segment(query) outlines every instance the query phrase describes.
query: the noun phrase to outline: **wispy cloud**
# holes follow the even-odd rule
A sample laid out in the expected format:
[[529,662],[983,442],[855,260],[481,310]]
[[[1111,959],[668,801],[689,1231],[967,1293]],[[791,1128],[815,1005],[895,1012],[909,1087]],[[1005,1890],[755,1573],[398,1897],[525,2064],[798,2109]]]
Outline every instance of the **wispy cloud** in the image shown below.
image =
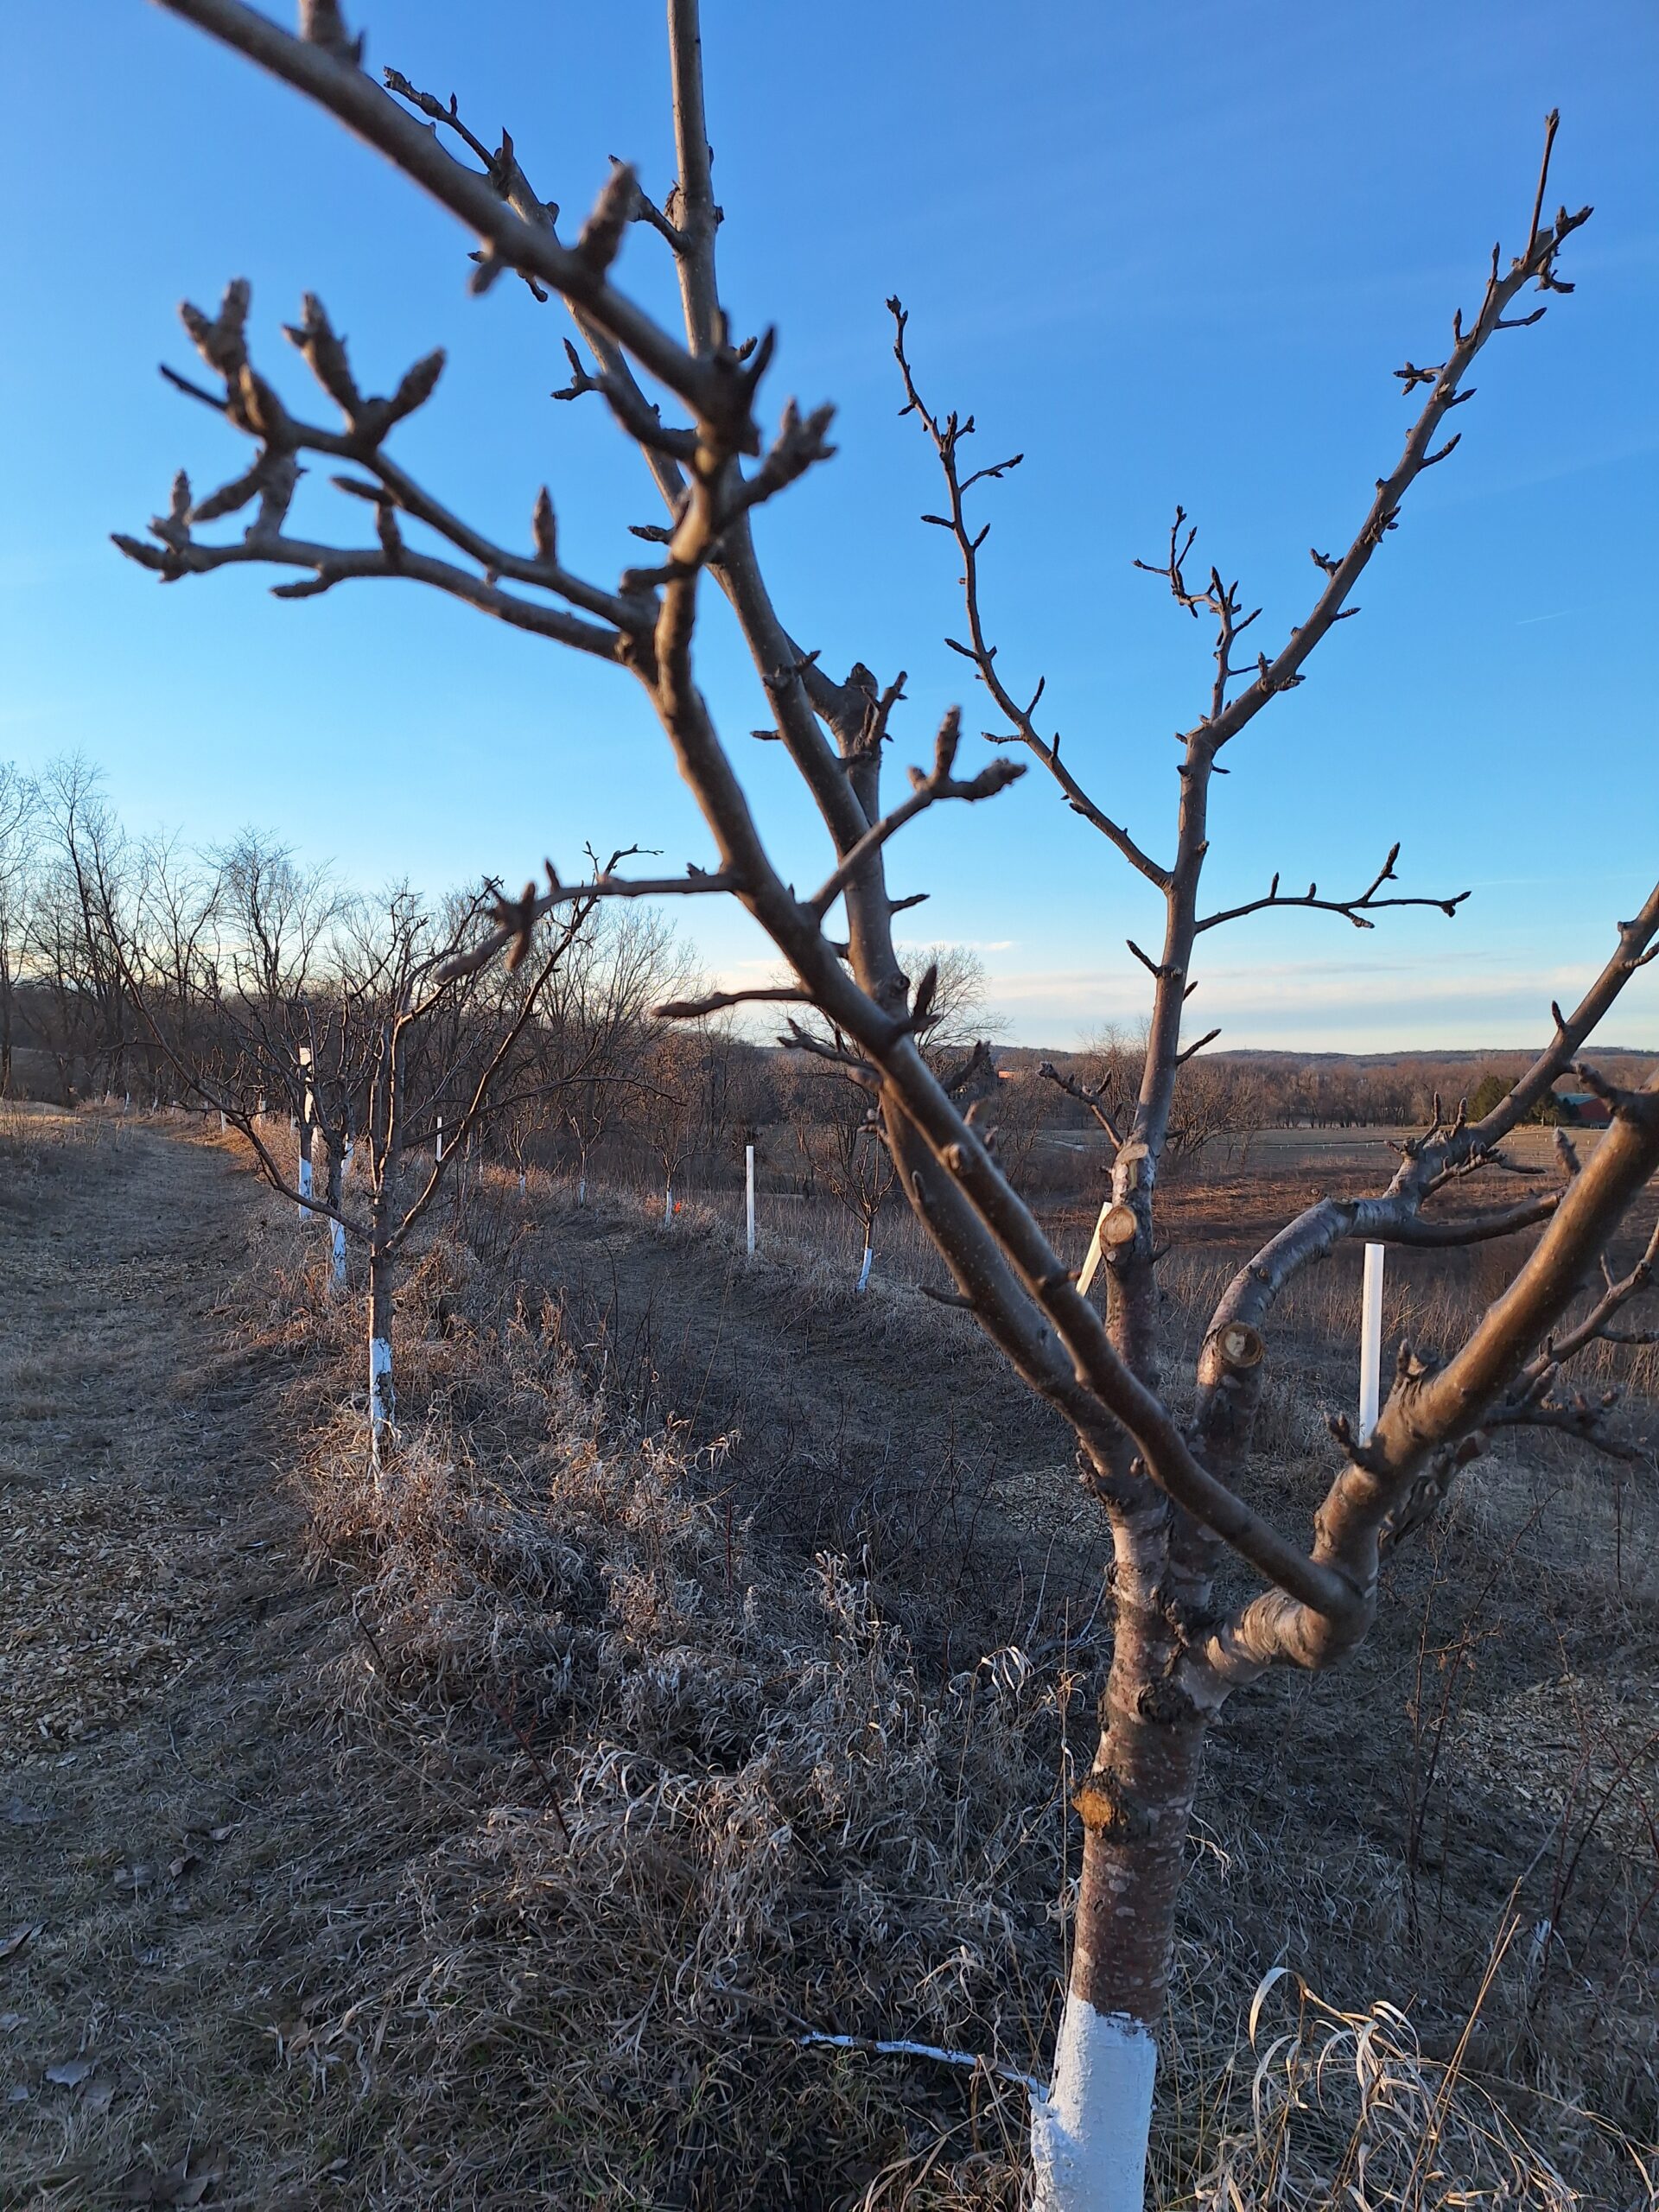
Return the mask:
[[[1522,1046],[1547,1031],[1551,999],[1569,1002],[1586,988],[1599,964],[1593,960],[1530,964],[1492,952],[1474,951],[1455,965],[1431,957],[1362,957],[1219,965],[1202,970],[1189,1017],[1204,1028],[1220,1024],[1223,1046],[1328,1051]],[[1020,1044],[1063,1046],[1105,1023],[1133,1025],[1149,1011],[1149,983],[1129,963],[1110,968],[1010,967],[990,959],[996,1033]],[[1658,967],[1627,987],[1612,1041],[1641,1045],[1659,1037]],[[725,988],[753,988],[786,980],[777,960],[760,957],[722,963],[716,982]],[[774,1033],[776,1020],[763,1008],[747,1025],[757,1036]],[[985,940],[979,948],[989,955],[1014,947],[1020,941]],[[912,956],[923,947],[906,944],[899,949]]]
[[[1335,961],[1224,966],[1204,971],[1192,1012],[1207,1027],[1219,1022],[1224,1044],[1299,1046],[1309,1050],[1384,1049],[1394,1046],[1522,1042],[1547,1027],[1551,998],[1569,999],[1585,988],[1593,971],[1592,963],[1529,966],[1478,958],[1454,967],[1433,961]],[[1057,1044],[1103,1021],[1134,1021],[1148,1010],[1146,979],[1119,969],[1033,969],[994,974],[993,987],[1020,1042]],[[1625,1020],[1643,1033],[1659,1029],[1659,984],[1628,994]]]

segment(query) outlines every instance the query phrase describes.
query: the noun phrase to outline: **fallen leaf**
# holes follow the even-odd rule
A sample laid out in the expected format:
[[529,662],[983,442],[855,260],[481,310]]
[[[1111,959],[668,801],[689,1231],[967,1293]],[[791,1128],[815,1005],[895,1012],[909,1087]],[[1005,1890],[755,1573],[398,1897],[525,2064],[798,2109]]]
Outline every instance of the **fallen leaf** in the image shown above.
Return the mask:
[[83,2057],[63,2062],[45,2069],[44,2078],[47,2082],[67,2088],[78,2087],[95,2071],[95,2060]]
[[213,2147],[188,2152],[181,2161],[161,2173],[136,2169],[119,2183],[119,2202],[129,2206],[158,2208],[193,2208],[200,2205],[211,2188],[225,2177],[227,2162],[224,2152]]
[[188,1850],[169,1862],[168,1868],[169,1876],[176,1880],[201,1864],[200,1854],[192,1850]]
[[24,1826],[45,1824],[54,1817],[48,1810],[31,1806],[15,1795],[8,1802],[4,1815],[8,1822],[16,1826]]
[[208,1833],[210,1840],[215,1843],[224,1842],[236,1832],[242,1823],[233,1822],[212,1828]]
[[43,1923],[20,1923],[0,1941],[0,1960],[9,1959],[43,1930]]
[[130,1866],[120,1866],[116,1868],[113,1877],[113,1885],[118,1890],[136,1890],[149,1884],[152,1877],[153,1868],[147,1863],[137,1863]]

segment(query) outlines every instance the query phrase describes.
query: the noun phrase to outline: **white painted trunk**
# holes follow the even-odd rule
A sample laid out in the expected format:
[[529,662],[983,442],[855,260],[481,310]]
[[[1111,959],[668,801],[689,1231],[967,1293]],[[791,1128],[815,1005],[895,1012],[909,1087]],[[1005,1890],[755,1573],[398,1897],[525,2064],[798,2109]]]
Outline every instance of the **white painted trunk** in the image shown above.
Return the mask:
[[333,1224],[331,1281],[335,1291],[343,1291],[346,1282],[346,1243],[344,1224],[337,1221]]
[[[297,1059],[302,1090],[302,1109],[299,1124],[298,1185],[302,1197],[308,1198],[313,1193],[314,1096],[309,1072],[312,1055],[309,1047],[301,1046],[298,1052]],[[302,1218],[310,1218],[311,1210],[304,1205],[300,1208]]]
[[585,1175],[579,1177],[576,1202],[579,1208],[586,1205],[587,1185]]
[[858,1292],[862,1293],[867,1290],[873,1263],[873,1247],[868,1243],[863,1250],[861,1264],[856,1287]]
[[376,1336],[370,1339],[370,1403],[372,1459],[378,1471],[381,1465],[383,1446],[389,1443],[395,1423],[395,1395],[392,1378],[392,1353],[390,1338]]
[[521,1198],[525,1195],[526,1185],[526,1175],[524,1170],[520,1170],[518,1176],[518,1192]]
[[664,1213],[664,1225],[667,1226],[671,1224],[673,1208],[672,1186],[671,1181],[665,1185]]
[[755,1195],[755,1158],[753,1144],[746,1146],[746,1188],[747,1252],[753,1258],[756,1249]]
[[1381,1346],[1385,1249],[1381,1243],[1369,1243],[1364,1245],[1360,1381],[1359,1433],[1362,1442],[1368,1440],[1376,1427],[1379,1408],[1381,1377]]
[[1032,2099],[1031,2145],[1034,2185],[1032,2212],[1144,2212],[1146,2165],[1156,2066],[1156,2042],[1145,2026],[1124,2015],[1105,2015],[1072,1992],[1066,1999],[1056,2053],[1052,2082],[1046,2096]]

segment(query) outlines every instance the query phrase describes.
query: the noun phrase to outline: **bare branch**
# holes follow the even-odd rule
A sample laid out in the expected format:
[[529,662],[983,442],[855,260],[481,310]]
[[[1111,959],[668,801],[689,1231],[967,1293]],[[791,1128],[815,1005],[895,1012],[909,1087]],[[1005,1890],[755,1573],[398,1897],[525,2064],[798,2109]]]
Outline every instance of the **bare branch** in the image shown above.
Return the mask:
[[550,224],[532,225],[499,197],[489,181],[446,153],[433,131],[416,121],[351,61],[321,46],[294,36],[240,0],[161,0],[161,4],[240,52],[327,109],[470,227],[493,263],[534,276],[588,316],[739,451],[755,452],[759,442],[749,412],[752,389],[743,365],[725,355],[695,356],[674,342],[645,312],[613,289],[595,257],[561,246]]
[[933,770],[911,769],[912,797],[870,826],[806,904],[807,910],[821,918],[838,895],[858,879],[869,861],[896,832],[938,801],[953,799],[973,803],[996,795],[1024,774],[1023,764],[1000,760],[991,762],[971,779],[958,779],[951,772],[960,733],[960,711],[953,708],[947,714],[938,732]]
[[[1263,659],[1255,679],[1209,721],[1211,742],[1217,750],[1242,731],[1273,696],[1295,682],[1310,654],[1344,613],[1353,588],[1385,535],[1396,527],[1403,500],[1416,478],[1452,448],[1433,447],[1435,436],[1449,410],[1473,396],[1463,382],[1484,346],[1498,329],[1515,327],[1504,320],[1504,309],[1527,284],[1535,283],[1543,289],[1560,289],[1554,266],[1565,240],[1591,217],[1587,206],[1573,214],[1561,209],[1553,226],[1540,232],[1535,219],[1526,248],[1501,277],[1494,263],[1478,311],[1466,333],[1454,317],[1452,348],[1438,371],[1399,371],[1404,391],[1433,379],[1428,398],[1408,433],[1399,460],[1389,474],[1377,480],[1375,496],[1348,550],[1328,568],[1326,585],[1314,606],[1278,653]],[[1543,171],[1546,175],[1557,118],[1547,118]]]
[[1089,796],[1060,757],[1060,735],[1045,740],[1032,719],[1045,687],[1040,680],[1029,702],[1022,706],[1007,689],[995,667],[995,649],[987,642],[980,602],[978,556],[987,531],[969,530],[963,505],[966,491],[984,480],[999,480],[1024,457],[1020,454],[961,478],[957,457],[962,441],[976,430],[973,416],[962,420],[954,412],[942,419],[931,413],[918,392],[906,348],[906,311],[896,296],[887,302],[895,327],[893,349],[906,394],[903,414],[915,413],[936,451],[949,496],[949,516],[923,518],[950,531],[963,562],[963,580],[969,644],[945,641],[970,662],[1013,728],[1008,733],[984,733],[992,743],[1022,743],[1040,760],[1060,786],[1071,808],[1094,824],[1140,873],[1161,888],[1167,887],[1169,874],[1141,849],[1124,827],[1112,819]]
[[618,661],[625,656],[621,636],[560,611],[512,594],[454,564],[403,548],[397,552],[337,547],[273,534],[220,547],[190,540],[162,550],[118,532],[111,539],[127,557],[160,574],[164,582],[231,566],[264,563],[312,571],[307,582],[273,587],[274,595],[289,599],[315,596],[347,580],[399,578],[426,582],[509,624],[607,660]]
[[499,903],[493,910],[496,928],[466,952],[449,958],[435,972],[440,982],[480,970],[509,948],[524,943],[528,931],[560,905],[594,899],[632,899],[735,893],[742,887],[737,878],[727,871],[703,871],[690,866],[683,876],[656,879],[620,879],[604,874],[586,881],[566,885],[559,880],[550,862],[546,865],[551,887],[539,894],[529,885],[521,901]]
[[1593,1401],[1579,1393],[1567,1400],[1546,1399],[1535,1402],[1512,1402],[1485,1414],[1482,1426],[1487,1429],[1525,1427],[1557,1433],[1585,1444],[1606,1456],[1628,1464],[1645,1464],[1652,1455],[1639,1443],[1609,1427],[1608,1417],[1619,1395],[1615,1391]]
[[1361,893],[1345,899],[1319,899],[1317,883],[1311,883],[1305,895],[1280,892],[1280,878],[1275,873],[1268,894],[1198,919],[1194,925],[1195,936],[1222,925],[1269,908],[1284,907],[1310,908],[1340,914],[1362,931],[1374,927],[1368,913],[1383,908],[1433,906],[1451,918],[1471,894],[1467,891],[1446,897],[1376,895],[1382,884],[1395,879],[1395,864],[1401,849],[1397,842],[1391,849],[1380,870]]
[[1109,1078],[1104,1077],[1097,1085],[1088,1088],[1077,1079],[1062,1072],[1052,1062],[1045,1061],[1039,1066],[1039,1078],[1051,1082],[1084,1107],[1116,1147],[1124,1141],[1112,1115],[1102,1103],[1107,1089]]
[[[1543,1233],[1507,1289],[1484,1313],[1465,1344],[1440,1367],[1401,1347],[1396,1380],[1370,1441],[1336,1478],[1319,1510],[1315,1556],[1337,1567],[1370,1594],[1367,1611],[1375,1605],[1376,1561],[1383,1530],[1434,1456],[1471,1439],[1497,1408],[1528,1402],[1527,1363],[1531,1348],[1549,1335],[1576,1294],[1586,1259],[1602,1251],[1631,1199],[1659,1167],[1659,1079],[1657,1073],[1640,1092],[1626,1094],[1594,1154],[1557,1200]],[[1352,1631],[1273,1592],[1251,1603],[1211,1643],[1205,1656],[1224,1680],[1240,1681],[1275,1661],[1325,1665],[1344,1649]]]
[[810,1003],[807,994],[799,988],[782,986],[743,988],[734,991],[715,990],[690,1000],[667,1001],[652,1007],[653,1016],[662,1020],[696,1020],[718,1011],[748,1003]]

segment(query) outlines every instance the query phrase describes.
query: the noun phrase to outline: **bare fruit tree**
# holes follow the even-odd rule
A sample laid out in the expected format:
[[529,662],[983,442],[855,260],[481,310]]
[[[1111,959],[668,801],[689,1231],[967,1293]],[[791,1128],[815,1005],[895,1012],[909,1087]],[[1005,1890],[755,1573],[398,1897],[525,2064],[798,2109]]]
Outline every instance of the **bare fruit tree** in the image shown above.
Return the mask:
[[879,1116],[866,1087],[849,1074],[827,1072],[791,1087],[788,1109],[797,1150],[813,1185],[819,1184],[858,1224],[863,1242],[855,1288],[867,1291],[874,1262],[876,1221],[896,1185],[897,1168],[884,1140]]
[[[219,1089],[228,1093],[237,1114],[262,1099],[282,1102],[297,1127],[296,1183],[304,1198],[313,1196],[315,1137],[323,1142],[322,1192],[329,1205],[338,1211],[373,1048],[374,1025],[362,1019],[361,993],[372,976],[359,966],[346,970],[330,959],[335,931],[347,923],[350,910],[322,870],[302,866],[289,851],[246,833],[219,857],[217,959],[201,976],[212,1007],[220,1066]],[[344,1278],[343,1241],[336,1240],[336,1275]]]
[[[368,1444],[378,1487],[389,1492],[397,1429],[392,1323],[395,1282],[411,1240],[474,1134],[513,1104],[522,1046],[550,982],[594,916],[592,900],[574,901],[531,959],[499,963],[478,957],[477,942],[493,896],[452,901],[435,917],[405,888],[392,892],[381,905],[332,906],[321,881],[245,840],[204,891],[181,957],[150,897],[124,900],[118,878],[97,884],[96,928],[139,1028],[193,1098],[219,1113],[247,1142],[262,1179],[309,1217],[334,1227],[334,1281],[344,1289],[347,1247],[361,1249],[366,1271]],[[274,1139],[264,1108],[272,1096],[296,1108],[297,1145]],[[320,1186],[310,1173],[312,1132],[323,1135],[327,1169]],[[446,1105],[448,1143],[438,1141]]]
[[[530,550],[496,543],[386,454],[387,433],[433,392],[439,360],[416,365],[385,398],[367,396],[319,302],[289,332],[344,420],[325,429],[291,411],[250,353],[247,285],[232,284],[217,316],[184,310],[213,384],[177,381],[254,442],[247,472],[199,504],[181,477],[167,514],[123,549],[168,580],[252,562],[294,570],[283,594],[302,599],[361,577],[404,576],[627,672],[645,690],[712,840],[707,864],[677,879],[607,878],[500,903],[496,942],[522,952],[543,915],[575,898],[679,894],[737,898],[785,959],[792,982],[694,1001],[688,1015],[743,1000],[778,1001],[821,1015],[879,1107],[903,1189],[970,1310],[1027,1384],[1065,1415],[1112,1530],[1115,1625],[1098,1750],[1075,1802],[1084,1831],[1069,1979],[1049,2088],[1032,2095],[1037,2202],[1048,2209],[1139,2207],[1176,1898],[1204,1739],[1232,1693],[1273,1666],[1325,1667],[1354,1649],[1376,1614],[1380,1555],[1503,1422],[1535,1421],[1614,1444],[1603,1408],[1575,1399],[1561,1371],[1648,1281],[1645,1271],[1613,1277],[1587,1311],[1579,1293],[1659,1159],[1659,1081],[1637,1093],[1606,1086],[1612,1125],[1577,1171],[1510,1204],[1446,1204],[1502,1159],[1502,1140],[1569,1065],[1656,941],[1659,889],[1620,931],[1608,963],[1504,1099],[1481,1120],[1442,1116],[1409,1146],[1386,1192],[1326,1200],[1287,1225],[1230,1284],[1205,1335],[1191,1417],[1166,1398],[1155,1275],[1157,1195],[1199,940],[1272,906],[1328,909],[1362,926],[1389,903],[1392,861],[1349,898],[1268,890],[1229,912],[1203,904],[1208,798],[1221,753],[1308,669],[1423,472],[1449,458],[1471,367],[1494,336],[1538,315],[1511,312],[1527,287],[1558,292],[1557,255],[1589,213],[1545,214],[1549,141],[1522,250],[1506,264],[1496,251],[1480,301],[1440,362],[1397,372],[1420,410],[1344,550],[1319,555],[1314,601],[1281,645],[1252,654],[1254,615],[1217,569],[1197,572],[1183,516],[1155,568],[1182,608],[1211,626],[1216,666],[1207,700],[1183,741],[1174,842],[1165,857],[1136,840],[1078,774],[985,636],[970,494],[999,469],[964,466],[972,423],[925,405],[898,330],[906,395],[944,466],[947,531],[964,562],[968,638],[954,641],[1004,718],[997,736],[1029,753],[1078,814],[1166,902],[1163,944],[1135,956],[1150,973],[1154,1007],[1137,1093],[1115,1153],[1102,1317],[922,1050],[938,975],[911,983],[895,946],[886,848],[924,810],[988,801],[1020,772],[1007,751],[965,767],[955,708],[897,804],[883,805],[880,770],[905,678],[830,675],[773,604],[751,533],[753,510],[829,459],[830,409],[787,407],[769,445],[754,422],[772,337],[739,338],[722,305],[696,0],[669,0],[677,178],[660,204],[618,165],[572,245],[507,138],[488,146],[458,109],[392,71],[378,86],[332,0],[304,0],[297,37],[238,0],[162,0],[332,111],[470,227],[477,240],[476,289],[512,271],[574,317],[566,397],[605,409],[634,441],[665,505],[654,558],[602,586],[564,565],[546,491],[533,499]],[[1442,1357],[1402,1347],[1392,1391],[1369,1440],[1336,1424],[1327,1490],[1306,1533],[1275,1527],[1244,1495],[1275,1301],[1303,1267],[1346,1238],[1456,1245],[1538,1229],[1505,1290]],[[730,601],[766,702],[766,721],[819,810],[829,848],[823,880],[803,895],[780,873],[697,679],[697,611],[709,587]],[[302,536],[287,519],[302,456],[338,463],[377,521],[368,543]],[[616,283],[616,262],[634,229],[672,262],[683,314],[673,330]],[[1223,1604],[1217,1580],[1229,1553],[1255,1577],[1255,1594]],[[257,501],[256,519],[239,538],[207,540],[198,526]]]

